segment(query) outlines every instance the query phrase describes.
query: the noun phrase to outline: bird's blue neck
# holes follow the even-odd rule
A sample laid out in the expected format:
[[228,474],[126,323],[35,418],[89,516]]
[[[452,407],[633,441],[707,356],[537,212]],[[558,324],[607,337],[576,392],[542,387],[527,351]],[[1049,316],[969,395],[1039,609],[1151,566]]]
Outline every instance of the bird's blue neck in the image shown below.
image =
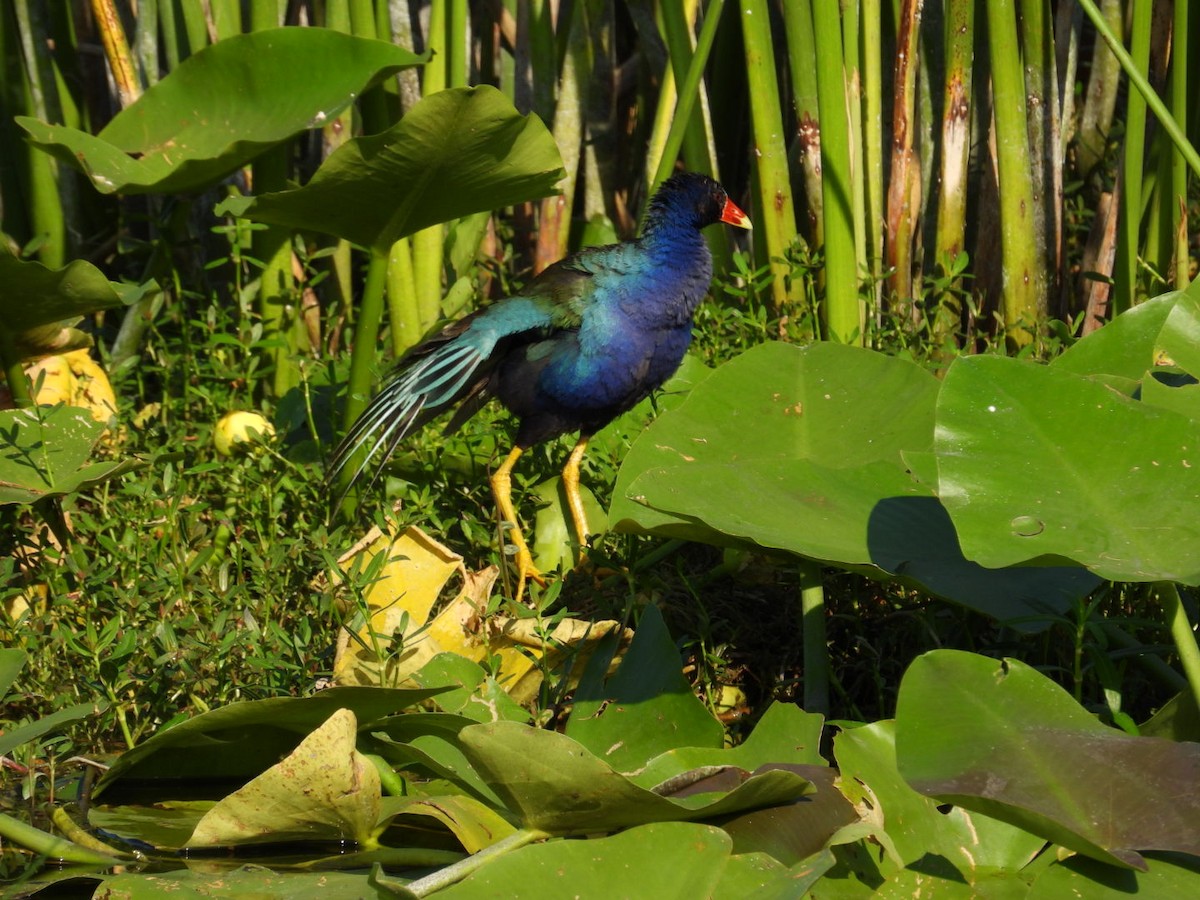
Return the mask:
[[641,244],[656,263],[674,268],[693,266],[710,260],[708,249],[701,233],[690,217],[664,212],[660,217],[647,222],[640,240]]

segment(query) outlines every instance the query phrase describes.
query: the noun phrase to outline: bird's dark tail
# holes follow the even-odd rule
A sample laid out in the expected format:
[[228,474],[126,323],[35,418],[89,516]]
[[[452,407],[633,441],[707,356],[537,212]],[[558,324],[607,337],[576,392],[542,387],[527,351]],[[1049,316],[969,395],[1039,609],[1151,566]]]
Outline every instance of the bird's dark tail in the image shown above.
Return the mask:
[[[462,398],[481,389],[490,349],[461,340],[438,342],[423,345],[387,380],[378,394],[373,398],[334,451],[327,468],[327,483],[338,489],[333,509],[339,508],[352,487],[372,464],[374,469],[367,487],[368,491],[377,483],[388,461],[402,440]],[[343,474],[351,464],[354,468],[351,475],[343,480]]]

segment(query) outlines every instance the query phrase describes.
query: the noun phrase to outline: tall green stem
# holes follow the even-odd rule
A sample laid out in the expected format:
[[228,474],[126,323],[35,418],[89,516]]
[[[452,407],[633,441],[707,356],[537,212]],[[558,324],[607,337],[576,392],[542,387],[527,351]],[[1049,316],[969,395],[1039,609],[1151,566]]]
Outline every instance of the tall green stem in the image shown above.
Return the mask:
[[[935,241],[937,265],[949,266],[964,249],[971,134],[974,21],[974,3],[967,2],[949,5],[945,19],[946,69],[944,86],[941,137],[941,172]],[[936,300],[937,305],[933,317],[934,347],[941,347],[956,334],[960,326],[961,306],[959,300],[960,280],[946,281],[946,290]]]
[[497,858],[529,844],[552,837],[549,833],[533,829],[521,829],[486,848],[454,864],[417,880],[408,883],[407,889],[418,897],[425,897],[460,881]]
[[[1135,92],[1130,92],[1127,103],[1121,174],[1120,216],[1118,224],[1117,245],[1113,276],[1114,282],[1112,311],[1114,315],[1132,307],[1136,300],[1141,226],[1143,207],[1143,178],[1145,162],[1145,140],[1147,117],[1147,100]],[[1150,48],[1152,0],[1133,0],[1132,61],[1137,72],[1148,72]]]
[[[377,347],[384,307],[384,293],[388,267],[388,249],[372,248],[359,307],[351,358],[351,366],[343,409],[343,429],[348,430],[367,405],[372,383],[377,355]],[[356,455],[342,468],[334,495],[347,494],[339,514],[349,519],[357,505],[357,498],[350,489],[353,475],[361,461],[361,455]]]
[[1163,608],[1181,664],[1196,703],[1200,706],[1200,652],[1195,631],[1189,620],[1180,598],[1176,584],[1169,582],[1161,582],[1156,585],[1156,591]]
[[678,103],[652,181],[652,191],[671,174],[685,137],[687,123],[691,120],[694,107],[700,92],[704,69],[707,63],[724,5],[724,0],[712,0],[706,11],[697,43],[678,94]]
[[813,4],[814,34],[816,40],[817,80],[821,127],[822,189],[825,229],[825,257],[826,285],[824,313],[827,337],[832,340],[860,344],[863,340],[863,317],[859,299],[854,240],[852,172],[849,125],[845,96],[841,25],[837,4],[819,0]]
[[[1184,290],[1189,283],[1189,252],[1186,222],[1186,208],[1188,185],[1187,161],[1179,148],[1174,147],[1171,155],[1170,194],[1174,265],[1174,287],[1178,290]],[[1184,36],[1188,34],[1189,0],[1175,0],[1170,85],[1171,108],[1176,121],[1186,127],[1190,111],[1188,103],[1188,56]]]
[[1025,346],[1032,341],[1032,328],[1045,314],[1044,282],[1033,233],[1036,224],[1028,142],[1027,119],[1021,50],[1017,35],[1016,11],[1012,0],[990,0],[986,3],[992,74],[993,100],[1000,206],[1002,263],[1003,267],[1002,310],[1008,343],[1015,346]]
[[801,560],[800,567],[801,608],[802,617],[804,693],[803,707],[806,711],[827,714],[830,709],[830,667],[825,620],[826,609],[820,564],[809,560]]
[[796,227],[775,61],[771,40],[769,6],[766,0],[740,0],[741,10],[759,197],[755,218],[757,232],[765,242],[769,264],[774,276],[771,287],[773,303],[778,311],[789,310],[802,295],[800,279],[791,282],[786,256],[796,237]]
[[804,234],[812,245],[821,246],[824,242],[821,187],[820,132],[815,60],[816,55],[811,6],[807,0],[784,4],[783,11],[791,81],[791,91],[797,125],[797,130],[792,156],[801,173],[804,206],[801,212]]
[[[291,230],[284,226],[268,225],[254,232],[253,253],[264,265],[261,275],[259,298],[264,337],[270,347],[274,365],[273,390],[275,398],[281,397],[300,382],[298,355],[302,348],[303,323],[296,295],[291,253]],[[284,189],[286,185],[291,145],[286,143],[259,156],[253,164],[253,181],[255,193],[260,194]]]
[[862,47],[862,137],[861,152],[865,198],[865,216],[864,227],[866,246],[860,249],[859,255],[867,259],[870,278],[875,290],[877,302],[882,292],[884,221],[883,154],[884,150],[882,106],[883,89],[882,74],[883,41],[881,0],[862,0],[860,39]]
[[903,0],[898,31],[892,121],[892,141],[891,168],[887,206],[887,263],[892,272],[889,278],[890,299],[906,319],[915,316],[913,282],[913,242],[921,205],[920,163],[914,150],[916,126],[916,91],[918,68],[919,28],[922,3],[918,0]]

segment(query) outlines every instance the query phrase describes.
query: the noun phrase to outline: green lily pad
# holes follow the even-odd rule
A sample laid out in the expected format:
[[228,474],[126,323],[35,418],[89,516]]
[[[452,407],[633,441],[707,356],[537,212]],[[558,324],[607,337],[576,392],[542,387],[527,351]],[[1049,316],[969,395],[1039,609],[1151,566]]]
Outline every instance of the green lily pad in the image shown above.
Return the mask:
[[1132,896],[1155,898],[1183,898],[1200,894],[1200,859],[1179,854],[1163,854],[1157,857],[1146,857],[1146,871],[1136,871],[1114,867],[1083,857],[1073,857],[1051,866],[1037,878],[1026,896],[1031,900],[1059,900],[1066,897],[1078,897],[1090,900],[1127,900]]
[[1052,361],[1051,367],[1057,370],[1082,375],[1110,375],[1138,381],[1153,364],[1154,349],[1167,318],[1181,295],[1177,292],[1171,292],[1147,301],[1126,311],[1101,328],[1085,337]]
[[[463,880],[436,893],[447,900],[500,897],[525,898],[573,897],[582,900],[606,900],[624,894],[641,897],[694,898],[717,896],[714,892],[731,857],[731,839],[718,829],[698,824],[664,822],[645,825],[608,837],[589,840],[561,840],[526,846],[497,858]],[[742,893],[722,896],[746,896]]]
[[93,264],[77,259],[60,269],[51,269],[35,261],[24,261],[0,250],[0,313],[3,317],[3,327],[15,333],[29,330],[111,308],[117,308],[133,303],[145,292],[158,287],[152,283],[140,286],[111,283]]
[[435,701],[440,708],[448,713],[457,714],[477,723],[501,719],[515,721],[529,721],[531,717],[478,663],[452,652],[444,652],[434,656],[412,676],[412,681],[421,687],[444,688]]
[[897,702],[896,751],[900,774],[916,790],[1011,823],[1102,862],[1145,869],[1140,850],[1178,851],[1200,855],[1200,797],[1194,788],[1200,778],[1200,745],[1129,735],[1104,726],[1057,685],[1031,667],[1014,660],[999,661],[961,651],[941,650],[918,656],[903,677]]
[[490,807],[470,797],[461,795],[442,795],[430,797],[383,797],[380,820],[381,824],[400,816],[414,816],[434,819],[453,833],[463,846],[467,853],[477,853],[513,833],[515,828]]
[[911,363],[843,345],[819,344],[803,348],[777,343],[758,346],[723,366],[692,390],[683,404],[659,417],[633,445],[618,475],[611,515],[616,530],[645,530],[665,536],[723,544],[747,544],[790,552],[885,579],[895,577],[981,612],[1032,629],[1095,588],[1099,579],[1074,567],[991,570],[965,558],[952,525],[927,478],[916,479],[905,461],[920,458],[931,449],[938,381]]
[[939,396],[935,448],[938,459],[940,496],[954,523],[966,557],[991,568],[1027,563],[1075,561],[1102,578],[1129,581],[1172,580],[1200,584],[1200,421],[1124,397],[1100,383],[1063,370],[1007,358],[980,356],[959,358],[951,365]]
[[[371,85],[400,69],[424,63],[425,59],[384,41],[354,37],[328,29],[287,27],[232,36],[195,53],[113,119],[97,136],[63,126],[51,125],[29,117],[15,119],[29,133],[34,144],[84,172],[100,193],[185,192],[207,188],[255,157],[303,130],[322,127]],[[320,77],[289,77],[298,72],[320,73]]]
[[[677,747],[721,748],[724,733],[721,725],[695,695],[682,672],[680,655],[666,628],[660,611],[653,605],[644,610],[633,639],[616,672],[606,680],[602,679],[612,653],[595,652],[576,691],[572,714],[567,723],[566,734],[618,771],[629,772],[643,769],[649,759]],[[612,640],[604,643],[613,648]]]
[[666,797],[638,785],[567,736],[514,723],[499,722],[470,726],[459,733],[463,750],[475,767],[503,799],[506,806],[520,817],[523,826],[556,834],[577,834],[610,831],[643,823],[711,818],[753,808],[785,803],[812,791],[812,783],[789,771],[773,770],[744,778],[733,790]]
[[395,126],[379,134],[352,139],[334,151],[304,188],[230,199],[218,206],[218,212],[246,217],[258,221],[335,235],[366,247],[388,248],[398,239],[429,226],[477,212],[491,210],[552,194],[562,173],[561,160],[552,136],[536,116],[521,116],[502,93],[488,85],[437,92],[420,101]]
[[438,690],[409,690],[360,687],[331,688],[303,698],[275,698],[234,703],[202,714],[156,734],[123,754],[97,784],[96,797],[110,790],[117,794],[122,783],[150,782],[159,784],[160,796],[169,796],[170,787],[186,780],[248,780],[273,765],[340,708],[351,710],[365,731],[387,715],[412,706],[437,694]]
[[[681,773],[705,767],[735,767],[748,771],[772,764],[827,766],[819,751],[824,719],[820,714],[805,712],[793,704],[774,702],[769,706],[744,742],[731,747],[701,746],[677,746],[654,757],[631,776],[636,783],[644,787],[653,788]],[[568,723],[567,735],[576,737]]]
[[985,814],[956,806],[943,813],[935,801],[917,792],[905,781],[897,767],[895,721],[882,721],[846,730],[835,737],[835,755],[842,774],[842,785],[850,800],[865,807],[868,820],[881,823],[897,859],[884,862],[883,873],[895,877],[899,866],[919,865],[928,856],[939,857],[967,882],[995,871],[1019,872],[1045,846],[1045,839]]

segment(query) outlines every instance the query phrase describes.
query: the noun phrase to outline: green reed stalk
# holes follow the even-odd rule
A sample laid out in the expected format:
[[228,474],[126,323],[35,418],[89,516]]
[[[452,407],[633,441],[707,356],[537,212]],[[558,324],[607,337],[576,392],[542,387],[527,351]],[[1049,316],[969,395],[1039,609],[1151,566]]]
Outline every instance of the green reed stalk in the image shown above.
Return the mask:
[[[342,414],[343,431],[348,430],[367,405],[375,375],[376,352],[384,306],[384,296],[388,270],[388,248],[372,247],[369,252],[369,262],[360,301],[354,341],[351,353],[351,365]],[[346,493],[346,498],[337,514],[346,521],[353,515],[357,507],[357,495],[351,488],[354,473],[366,452],[365,447],[342,468],[334,495]]]
[[[329,258],[330,280],[333,286],[336,301],[348,317],[353,312],[353,272],[352,249],[349,241],[339,237]],[[355,107],[351,104],[322,128],[322,159],[326,159],[354,135]],[[324,27],[347,34],[351,34],[351,21],[348,7],[343,4],[327,4]]]
[[[692,38],[692,25],[697,7],[695,3],[689,3],[687,10],[682,2],[663,3],[660,8],[664,39],[668,48],[669,58],[675,81],[681,97],[687,77],[687,71],[693,57]],[[683,144],[685,162],[689,169],[711,175],[716,175],[716,165],[702,110],[694,108],[691,116],[683,120],[686,129]]]
[[[287,226],[267,225],[253,232],[253,255],[264,264],[260,280],[259,305],[264,337],[274,364],[272,388],[275,397],[282,397],[286,392],[300,383],[298,356],[302,349],[307,349],[307,336],[300,313],[292,264],[291,231]],[[252,165],[252,181],[256,195],[286,189],[290,155],[290,141],[259,155]]]
[[777,310],[788,310],[802,297],[800,280],[791,281],[786,255],[797,236],[775,60],[771,40],[769,6],[766,0],[740,0],[752,128],[757,172],[758,204],[754,217],[756,232],[764,239],[769,264],[774,275],[772,283],[772,300]]
[[447,87],[467,87],[468,79],[467,45],[468,29],[467,0],[449,0],[447,13],[446,46],[446,71]]
[[852,187],[852,209],[856,268],[860,281],[870,271],[865,218],[867,197],[863,164],[863,84],[861,59],[864,51],[860,34],[860,10],[858,4],[844,4],[842,14],[843,46],[851,159]]
[[[956,2],[948,5],[944,22],[946,60],[941,131],[941,171],[935,242],[935,264],[943,268],[943,274],[964,249],[971,135],[974,23],[974,2]],[[934,346],[939,347],[958,333],[961,320],[961,278],[946,282],[946,290],[935,299],[936,309],[933,315]]]
[[1059,152],[1057,78],[1048,0],[1020,0],[1019,22],[1023,57],[1030,159],[1034,202],[1035,235],[1044,274],[1045,292],[1057,295],[1057,281],[1062,261],[1062,158]]
[[1188,614],[1180,598],[1177,586],[1171,582],[1160,582],[1155,584],[1155,591],[1163,608],[1171,634],[1193,697],[1200,704],[1200,647],[1197,643],[1196,633],[1189,619]]
[[[203,3],[181,3],[177,8],[182,13],[187,40],[186,52],[181,54],[180,60],[201,50],[209,44],[209,32]],[[162,0],[166,4],[172,4],[175,0]]]
[[651,184],[651,193],[671,174],[683,143],[688,124],[691,120],[697,99],[701,95],[703,74],[708,60],[724,5],[724,0],[712,0],[707,8],[695,49],[691,57],[680,90],[669,130],[666,135]]
[[242,33],[242,12],[240,0],[209,0],[209,4],[217,41]]
[[808,712],[828,714],[830,707],[830,695],[831,672],[827,636],[826,621],[827,609],[824,596],[821,565],[811,560],[801,560],[799,567],[800,576],[804,678],[803,709]]
[[161,23],[162,47],[168,71],[173,71],[178,65],[189,53],[186,43],[186,36],[180,33],[178,21],[176,17],[176,8],[173,0],[157,0],[157,17]]
[[887,228],[886,257],[891,273],[888,279],[888,289],[891,301],[904,318],[916,320],[913,284],[913,243],[920,214],[921,194],[920,162],[914,150],[916,127],[916,89],[917,85],[921,0],[903,0],[898,26],[892,119],[892,153],[887,205]]
[[564,175],[557,186],[560,194],[541,200],[535,266],[538,272],[565,255],[569,244],[571,215],[584,140],[585,107],[587,100],[587,86],[591,77],[591,46],[589,38],[589,11],[587,2],[577,2],[572,6],[570,23],[565,26],[568,32],[567,49],[563,59],[553,125],[553,135],[563,161]]
[[[1145,169],[1145,138],[1147,118],[1147,102],[1136,92],[1130,90],[1127,103],[1121,174],[1120,216],[1118,224],[1117,247],[1113,275],[1112,314],[1117,314],[1132,307],[1137,293],[1139,239],[1143,209],[1143,176]],[[1132,5],[1133,24],[1131,42],[1133,63],[1137,72],[1144,73],[1149,69],[1150,35],[1153,3],[1149,0],[1135,0]]]
[[[1088,173],[1103,160],[1118,96],[1121,65],[1113,50],[1102,41],[1097,41],[1093,49],[1088,83],[1079,117],[1078,136],[1076,144],[1076,164],[1080,172]],[[1122,0],[1102,0],[1102,13],[1098,11],[1095,18],[1101,18],[1111,33],[1122,31]],[[1080,3],[1086,13],[1088,3]]]
[[816,41],[817,83],[821,128],[822,187],[824,219],[826,288],[823,315],[827,338],[843,342],[861,344],[864,338],[862,307],[859,299],[854,240],[852,172],[849,123],[846,108],[841,26],[837,4],[818,1],[813,4],[814,37]]
[[158,7],[155,2],[139,4],[137,17],[134,28],[133,52],[137,62],[137,71],[141,73],[141,78],[148,88],[158,82],[159,67],[158,63],[159,51],[158,39],[159,29]]
[[[52,268],[60,268],[68,258],[68,238],[67,223],[70,219],[66,207],[75,205],[73,198],[66,192],[74,182],[70,179],[60,179],[58,162],[47,153],[26,151],[23,192],[27,197],[28,222],[31,235],[45,238],[38,252],[39,261]],[[15,5],[22,64],[23,109],[43,121],[60,122],[62,113],[51,57],[38,49],[49,36],[45,9],[29,0],[19,0]]]
[[[1188,174],[1186,158],[1176,146],[1171,152],[1170,175],[1170,198],[1174,263],[1173,272],[1173,287],[1182,291],[1189,283],[1189,250],[1186,215],[1186,205],[1188,193]],[[1174,0],[1174,11],[1170,90],[1171,109],[1175,120],[1186,128],[1191,111],[1188,102],[1188,43],[1183,37],[1188,34],[1189,12],[1189,0]]]
[[1001,252],[1003,269],[1001,309],[1008,342],[1017,347],[1028,345],[1033,337],[1030,329],[1046,314],[1041,267],[1033,234],[1035,223],[1021,48],[1017,36],[1016,12],[1013,0],[990,0],[986,5],[991,63],[1000,209]]
[[[663,36],[668,49],[670,67],[681,100],[688,81],[688,71],[699,48],[693,49],[693,26],[698,10],[698,0],[686,0],[686,2],[665,3],[660,6]],[[675,109],[670,131],[683,127],[682,149],[685,165],[690,170],[719,177],[716,160],[715,144],[707,112],[706,97],[702,80],[697,79],[692,114],[685,118]],[[719,271],[730,269],[731,252],[726,231],[722,229],[710,229],[705,236],[714,256],[714,264]],[[664,152],[659,162],[659,169],[669,161],[673,165],[675,159]]]
[[[440,223],[414,233],[411,238],[413,285],[418,313],[417,330],[423,332],[432,326],[440,316],[442,293],[442,279],[445,227]],[[427,47],[433,54],[431,61],[423,68],[422,96],[427,97],[447,88],[448,0],[431,0]],[[406,323],[401,327],[411,331],[411,323]]]
[[250,0],[249,7],[249,31],[254,32],[279,27],[282,23],[282,11],[278,0]]
[[882,107],[883,95],[882,58],[883,54],[882,9],[881,0],[862,0],[860,36],[862,67],[862,165],[865,196],[865,245],[861,252],[868,262],[868,273],[876,294],[877,304],[882,294],[885,192],[884,187],[884,148]]
[[1120,63],[1121,67],[1140,96],[1146,103],[1170,138],[1177,151],[1183,156],[1188,167],[1195,175],[1200,176],[1200,154],[1185,134],[1186,119],[1182,124],[1171,114],[1166,105],[1158,96],[1141,70],[1135,63],[1134,58],[1123,46],[1115,33],[1101,15],[1092,0],[1077,0]]
[[792,150],[792,157],[801,174],[803,186],[803,207],[800,214],[805,226],[802,230],[812,246],[821,246],[824,241],[821,188],[820,132],[815,60],[816,56],[811,5],[807,0],[784,4],[783,11],[792,95],[797,124],[797,131]]

